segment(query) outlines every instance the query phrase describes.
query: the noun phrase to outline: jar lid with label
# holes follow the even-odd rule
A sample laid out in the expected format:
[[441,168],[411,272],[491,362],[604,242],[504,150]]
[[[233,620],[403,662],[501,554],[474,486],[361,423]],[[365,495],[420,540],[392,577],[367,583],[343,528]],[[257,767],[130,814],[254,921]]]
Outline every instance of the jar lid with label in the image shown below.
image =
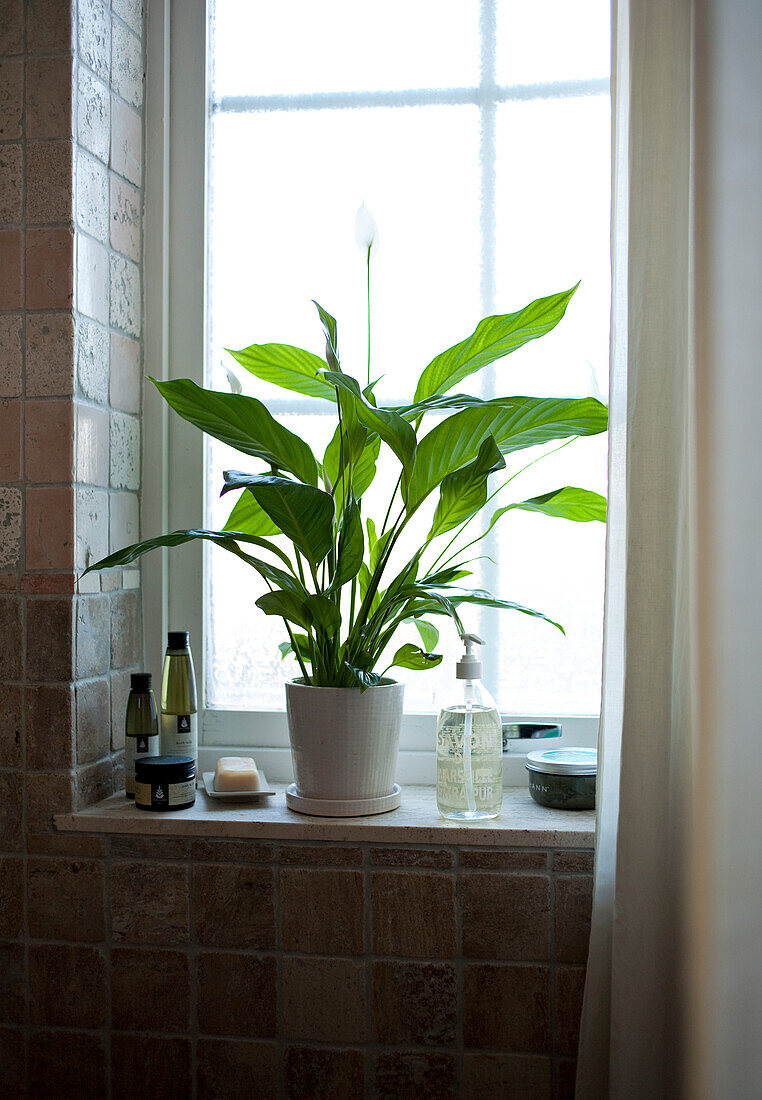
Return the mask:
[[562,775],[597,775],[597,753],[596,749],[569,747],[534,751],[527,754],[526,765],[528,770],[547,774]]

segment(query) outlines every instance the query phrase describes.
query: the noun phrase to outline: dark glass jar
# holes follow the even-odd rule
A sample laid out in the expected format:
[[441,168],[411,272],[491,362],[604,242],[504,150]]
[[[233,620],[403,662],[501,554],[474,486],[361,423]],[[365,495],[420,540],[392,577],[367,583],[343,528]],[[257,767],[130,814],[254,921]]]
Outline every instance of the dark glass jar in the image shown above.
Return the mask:
[[135,805],[139,808],[152,811],[168,811],[185,809],[193,805],[195,801],[196,766],[193,756],[165,755],[161,756],[137,758],[135,762]]
[[595,808],[597,765],[597,754],[595,749],[575,748],[560,748],[533,752],[527,755],[526,767],[529,777],[529,788],[531,796],[538,804],[551,808],[574,810],[589,810]]

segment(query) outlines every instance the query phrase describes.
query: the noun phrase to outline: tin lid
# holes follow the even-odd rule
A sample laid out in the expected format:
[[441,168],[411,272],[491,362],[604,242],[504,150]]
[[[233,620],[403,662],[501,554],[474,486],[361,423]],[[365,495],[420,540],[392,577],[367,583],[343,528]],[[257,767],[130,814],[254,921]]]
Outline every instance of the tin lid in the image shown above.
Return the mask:
[[182,755],[164,755],[160,756],[145,756],[137,758],[135,762],[135,769],[136,777],[141,777],[148,781],[151,777],[164,782],[169,782],[176,778],[193,777],[195,773],[195,761],[194,757]]
[[528,753],[526,767],[530,770],[548,774],[571,775],[597,775],[597,753],[595,749],[569,747],[535,751]]

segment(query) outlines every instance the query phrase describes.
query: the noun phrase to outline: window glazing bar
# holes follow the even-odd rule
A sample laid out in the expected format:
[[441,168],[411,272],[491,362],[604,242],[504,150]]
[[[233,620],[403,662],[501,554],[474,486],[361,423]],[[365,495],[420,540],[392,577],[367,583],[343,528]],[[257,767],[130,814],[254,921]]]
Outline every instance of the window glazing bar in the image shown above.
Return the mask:
[[[211,107],[213,113],[246,113],[267,111],[320,110],[356,108],[423,106],[434,105],[482,105],[485,93],[483,84],[475,87],[389,91],[314,93],[295,95],[255,95],[225,96],[213,101]],[[585,79],[532,84],[507,85],[494,85],[490,90],[491,101],[496,103],[529,100],[581,97],[609,94],[610,83],[608,78]]]

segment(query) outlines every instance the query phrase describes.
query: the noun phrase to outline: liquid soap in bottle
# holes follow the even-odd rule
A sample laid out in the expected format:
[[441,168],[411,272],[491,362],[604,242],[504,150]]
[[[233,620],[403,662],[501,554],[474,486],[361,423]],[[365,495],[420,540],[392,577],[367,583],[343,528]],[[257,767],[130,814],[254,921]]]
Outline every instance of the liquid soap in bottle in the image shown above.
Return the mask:
[[150,673],[131,674],[125,721],[125,791],[127,798],[135,798],[135,760],[146,756],[157,756],[159,752],[159,728],[156,704],[152,687],[152,677]]
[[195,672],[189,642],[189,633],[185,631],[170,631],[162,672],[161,699],[161,755],[192,756],[196,762],[196,773],[198,772],[197,733],[197,694]]
[[476,821],[498,817],[501,809],[503,788],[502,767],[502,722],[496,704],[481,682],[482,663],[473,653],[473,643],[484,644],[483,640],[474,634],[463,633],[461,637],[466,652],[456,665],[456,676],[461,696],[454,704],[441,710],[437,724],[437,805],[444,818],[462,821]]

